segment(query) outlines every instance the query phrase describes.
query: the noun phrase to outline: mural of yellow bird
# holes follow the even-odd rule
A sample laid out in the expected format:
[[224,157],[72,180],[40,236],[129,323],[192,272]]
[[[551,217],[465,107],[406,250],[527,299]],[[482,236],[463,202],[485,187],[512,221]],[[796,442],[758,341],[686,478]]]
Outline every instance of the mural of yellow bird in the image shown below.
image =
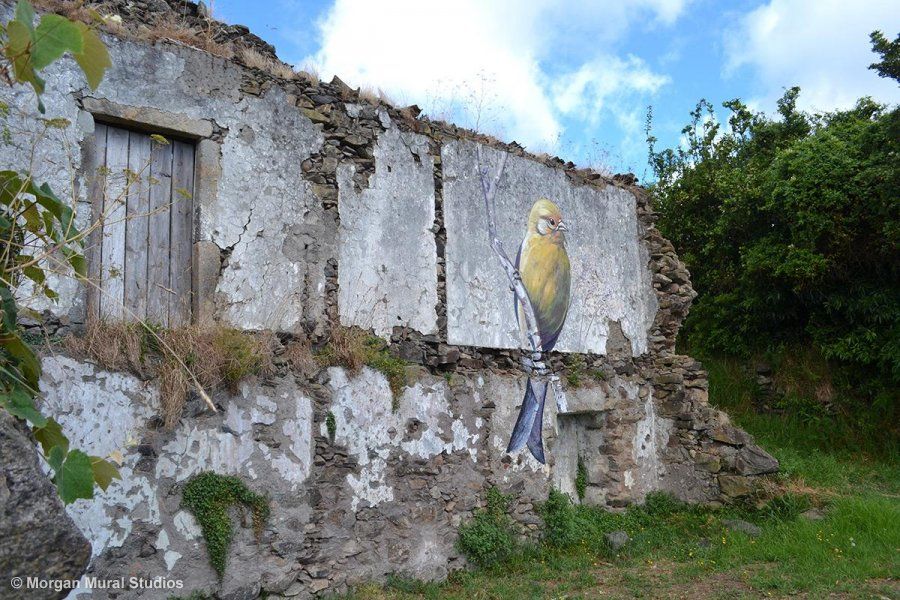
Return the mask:
[[[558,206],[548,199],[539,199],[534,204],[529,214],[526,234],[516,258],[516,266],[534,310],[543,351],[548,352],[553,349],[565,322],[570,302],[571,268],[565,245],[565,233],[568,229]],[[526,444],[532,454],[542,465],[545,461],[542,439],[542,417],[546,396],[546,385],[542,389],[541,398],[536,397],[529,378],[524,399],[506,452],[516,452]],[[514,308],[520,329],[524,330],[526,326],[522,308],[515,296]]]

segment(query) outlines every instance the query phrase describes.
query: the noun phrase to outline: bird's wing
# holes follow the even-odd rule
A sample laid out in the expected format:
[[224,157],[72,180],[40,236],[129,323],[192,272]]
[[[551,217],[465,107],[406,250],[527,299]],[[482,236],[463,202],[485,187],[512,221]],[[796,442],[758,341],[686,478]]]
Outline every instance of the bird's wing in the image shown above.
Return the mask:
[[567,315],[570,297],[570,264],[565,248],[548,240],[535,239],[524,249],[521,262],[520,272],[534,310],[543,350],[548,351],[553,348],[560,334]]
[[[516,317],[517,325],[521,326],[521,321],[519,313],[519,305],[518,296],[514,291],[513,295],[514,303],[514,313]],[[520,245],[515,258],[515,267],[518,272],[520,266],[520,262],[524,245],[525,245],[527,238],[525,238]]]

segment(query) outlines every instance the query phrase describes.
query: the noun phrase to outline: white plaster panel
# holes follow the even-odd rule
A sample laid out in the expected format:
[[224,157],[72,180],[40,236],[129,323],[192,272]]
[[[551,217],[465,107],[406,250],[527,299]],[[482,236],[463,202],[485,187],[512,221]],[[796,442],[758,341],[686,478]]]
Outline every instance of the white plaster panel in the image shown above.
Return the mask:
[[[571,183],[563,172],[520,157],[509,156],[496,196],[496,218],[498,233],[510,258],[514,260],[526,230],[528,212],[535,201],[546,197],[559,205],[570,231],[566,233],[566,245],[572,266],[571,306],[556,350],[567,352],[605,353],[610,321],[619,321],[635,356],[647,351],[647,334],[656,312],[657,303],[648,266],[648,253],[641,241],[635,198],[627,191],[612,186],[602,189]],[[442,146],[444,216],[447,233],[447,283],[448,341],[453,344],[506,348],[519,348],[519,336],[508,279],[490,247],[481,183],[476,166],[476,143],[455,140]],[[484,147],[483,154],[490,175],[500,162],[500,151]]]

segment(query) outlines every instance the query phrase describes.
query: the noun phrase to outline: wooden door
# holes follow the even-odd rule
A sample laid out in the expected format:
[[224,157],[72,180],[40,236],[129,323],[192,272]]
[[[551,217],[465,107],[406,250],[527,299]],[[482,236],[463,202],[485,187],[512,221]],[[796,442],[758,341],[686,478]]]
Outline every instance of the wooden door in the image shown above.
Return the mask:
[[191,323],[191,253],[193,224],[194,144],[170,139],[168,144],[157,142],[149,134],[97,123],[93,143],[88,151],[87,166],[95,222],[101,223],[89,240],[89,260],[92,285],[88,291],[88,312],[90,316],[108,320],[145,320],[151,324],[170,327]]

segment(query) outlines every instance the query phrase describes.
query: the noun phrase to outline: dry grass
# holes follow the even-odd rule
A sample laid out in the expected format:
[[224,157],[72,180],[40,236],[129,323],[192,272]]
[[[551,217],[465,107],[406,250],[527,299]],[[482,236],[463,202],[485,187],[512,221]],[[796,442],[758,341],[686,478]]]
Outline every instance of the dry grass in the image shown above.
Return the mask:
[[380,88],[376,88],[368,86],[360,88],[358,96],[360,100],[368,102],[375,105],[382,104],[393,106],[394,104],[393,100]]
[[261,70],[278,78],[289,80],[296,78],[297,74],[289,65],[264,55],[256,50],[249,48],[245,48],[240,51],[240,58],[245,66]]
[[369,349],[368,341],[371,337],[365,332],[356,328],[334,327],[331,332],[330,341],[321,352],[316,355],[318,362],[324,366],[340,366],[346,369],[352,374],[356,374],[365,365]]
[[68,353],[75,357],[89,359],[109,370],[132,372],[142,377],[146,376],[143,354],[144,338],[141,325],[134,323],[123,323],[109,324],[105,322],[100,322],[87,328],[83,335],[78,336],[70,335],[64,339],[63,346]]
[[70,20],[83,22],[89,25],[95,21],[92,17],[91,10],[94,10],[101,15],[105,14],[106,4],[93,5],[90,9],[84,6],[82,1],[60,0],[32,0],[33,6],[38,10],[55,13],[64,16]]
[[[169,40],[202,50],[211,54],[228,59],[236,57],[247,67],[259,69],[277,78],[287,80],[300,79],[311,85],[317,85],[320,81],[319,75],[315,67],[310,64],[297,71],[287,64],[267,56],[251,48],[244,48],[231,42],[220,42],[215,39],[223,25],[214,19],[209,19],[204,29],[198,29],[187,24],[173,14],[166,15],[157,23],[135,29],[122,21],[113,4],[99,3],[87,7],[79,0],[34,0],[33,4],[40,10],[62,15],[70,19],[91,25],[97,23],[94,14],[98,14],[104,19],[102,27],[111,33],[121,36],[131,36],[143,41]],[[378,92],[372,96],[389,102],[382,93]]]
[[808,349],[801,349],[793,352],[785,353],[779,358],[779,364],[773,370],[773,377],[776,387],[781,393],[798,397],[812,397],[821,407],[831,408],[835,395],[835,390],[832,382],[831,371],[825,359],[812,350]]
[[320,74],[316,66],[312,63],[305,63],[297,73],[298,77],[310,85],[318,85],[320,82]]
[[233,58],[235,53],[233,44],[216,42],[215,38],[216,30],[221,26],[211,20],[206,31],[199,31],[185,25],[172,16],[168,17],[140,32],[138,37],[146,41],[153,41],[164,39],[175,41],[204,51],[217,56],[228,59]]
[[247,333],[223,327],[206,327],[192,326],[163,330],[151,330],[138,323],[101,323],[89,325],[83,335],[67,337],[63,345],[69,353],[78,358],[89,359],[105,369],[131,372],[143,378],[155,378],[159,381],[161,407],[166,426],[173,427],[180,418],[194,379],[208,392],[227,390],[233,393],[241,381],[252,376],[265,376],[273,373],[273,353],[278,340],[272,333]]
[[406,384],[406,362],[390,354],[387,345],[383,340],[357,328],[349,328],[337,326],[332,329],[330,339],[327,345],[314,356],[320,366],[341,366],[352,374],[358,373],[363,366],[367,366],[384,374],[392,391],[395,409],[397,408],[400,395]]
[[308,341],[304,340],[294,339],[286,344],[282,356],[287,362],[290,368],[294,371],[309,379],[315,375],[319,368],[319,363],[316,358]]

